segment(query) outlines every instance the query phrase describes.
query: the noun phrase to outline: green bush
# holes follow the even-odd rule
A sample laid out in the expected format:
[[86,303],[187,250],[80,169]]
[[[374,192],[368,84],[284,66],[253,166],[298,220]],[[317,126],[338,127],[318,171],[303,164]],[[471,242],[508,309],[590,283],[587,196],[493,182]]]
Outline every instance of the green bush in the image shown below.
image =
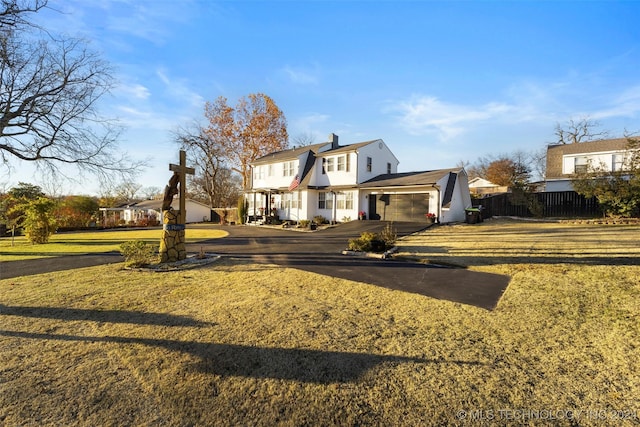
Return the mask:
[[243,195],[241,195],[238,199],[237,211],[238,217],[238,223],[240,224],[244,224],[246,217],[246,216],[248,209],[248,204]]
[[122,243],[120,246],[120,251],[125,259],[125,266],[130,267],[140,267],[151,264],[157,261],[157,248],[143,241],[128,241]]
[[363,252],[383,252],[393,247],[396,240],[396,233],[391,224],[389,224],[378,234],[371,232],[363,232],[359,238],[350,239],[348,243],[348,250]]
[[378,239],[377,233],[367,232],[362,232],[359,238],[350,239],[348,243],[348,250],[366,252],[372,251],[373,245],[373,241]]
[[48,243],[50,236],[56,231],[56,221],[54,216],[54,212],[56,205],[55,201],[44,197],[40,197],[25,204],[25,211],[23,224],[26,236],[31,243],[38,244],[43,244]]

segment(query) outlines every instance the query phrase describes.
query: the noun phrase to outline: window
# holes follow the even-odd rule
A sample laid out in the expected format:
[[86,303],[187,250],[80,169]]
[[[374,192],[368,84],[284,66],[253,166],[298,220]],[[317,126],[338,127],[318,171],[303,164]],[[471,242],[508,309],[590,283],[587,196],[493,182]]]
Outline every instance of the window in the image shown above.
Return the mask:
[[366,171],[369,172],[373,171],[372,170],[372,159],[371,157],[367,157]]
[[353,192],[345,192],[343,193],[338,193],[336,197],[336,205],[337,209],[353,209]]
[[346,156],[339,156],[337,159],[337,170],[340,171],[346,171]]
[[392,168],[391,163],[387,163],[387,174],[391,174],[392,172]]
[[270,176],[270,177],[274,175],[274,166],[273,164],[269,164],[268,167],[268,176]]
[[288,161],[290,162],[284,162],[283,165],[283,176],[293,176],[294,174],[294,162],[292,161]]
[[620,171],[624,169],[625,159],[625,158],[624,154],[613,154],[612,171]]
[[327,192],[320,192],[318,195],[318,208],[321,209],[325,209],[329,210],[333,209],[333,203],[332,194]]
[[322,174],[326,174],[326,158],[323,158],[322,161]]
[[301,198],[301,192],[294,192],[292,193],[286,193],[282,196],[284,196],[284,200],[282,205],[284,209],[297,209],[302,207]]
[[574,173],[583,173],[587,172],[588,158],[583,156],[584,157],[576,157],[574,160]]
[[256,166],[254,170],[254,180],[260,180],[264,179],[264,167],[262,166]]
[[353,203],[354,198],[354,194],[353,192],[350,192],[346,193],[346,204],[345,208],[348,209],[353,209],[354,205],[354,201]]
[[332,157],[326,159],[326,171],[329,172],[333,172],[334,170],[334,158]]

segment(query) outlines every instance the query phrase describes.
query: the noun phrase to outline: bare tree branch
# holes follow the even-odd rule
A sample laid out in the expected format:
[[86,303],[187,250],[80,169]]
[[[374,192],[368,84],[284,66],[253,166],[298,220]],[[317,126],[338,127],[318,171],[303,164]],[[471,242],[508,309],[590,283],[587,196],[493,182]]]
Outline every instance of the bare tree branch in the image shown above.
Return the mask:
[[22,28],[29,22],[23,14],[37,11],[46,6],[47,0],[2,0],[0,16],[0,157],[6,162],[10,157],[29,162],[34,162],[53,173],[58,172],[61,165],[69,164],[107,179],[114,173],[129,177],[136,173],[142,162],[131,162],[124,153],[118,153],[118,140],[120,130],[115,121],[102,117],[97,110],[96,104],[114,85],[110,66],[95,53],[87,49],[85,41],[71,38],[56,38],[37,28]]
[[600,125],[599,122],[592,120],[587,117],[584,117],[580,119],[571,119],[563,125],[557,122],[554,132],[557,138],[557,143],[562,144],[571,144],[592,141],[598,139],[602,139],[608,137],[608,132],[604,131],[595,132]]

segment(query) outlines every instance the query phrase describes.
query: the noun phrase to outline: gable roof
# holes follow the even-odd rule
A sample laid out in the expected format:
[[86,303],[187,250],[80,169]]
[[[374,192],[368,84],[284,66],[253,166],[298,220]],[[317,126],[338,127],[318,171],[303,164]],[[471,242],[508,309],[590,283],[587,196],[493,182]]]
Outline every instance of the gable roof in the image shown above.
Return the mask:
[[296,147],[276,152],[270,153],[255,160],[250,164],[256,165],[281,162],[298,159],[300,155],[304,154],[306,152],[311,151],[317,158],[326,155],[332,155],[355,151],[362,147],[369,145],[373,143],[382,142],[381,138],[342,146],[332,147],[332,142],[325,142],[306,146]]
[[368,141],[340,146],[326,150],[324,150],[318,153],[320,155],[333,155],[346,152],[350,152],[355,151],[360,148],[383,140],[377,139]]
[[433,186],[441,179],[448,174],[453,173],[458,173],[463,169],[459,168],[452,168],[448,169],[444,169],[428,171],[409,172],[401,173],[379,175],[359,185],[362,188],[391,187],[416,186]]
[[553,144],[548,146],[548,150],[555,150],[560,151],[564,154],[571,154],[592,153],[616,150],[623,150],[627,148],[627,138],[617,138],[615,139],[609,139],[577,143],[567,144]]
[[324,146],[331,143],[324,142],[322,143],[314,144],[306,146],[296,147],[276,152],[270,153],[255,160],[250,163],[254,165],[273,163],[282,162],[290,160],[296,160],[301,155],[309,151],[316,153]]

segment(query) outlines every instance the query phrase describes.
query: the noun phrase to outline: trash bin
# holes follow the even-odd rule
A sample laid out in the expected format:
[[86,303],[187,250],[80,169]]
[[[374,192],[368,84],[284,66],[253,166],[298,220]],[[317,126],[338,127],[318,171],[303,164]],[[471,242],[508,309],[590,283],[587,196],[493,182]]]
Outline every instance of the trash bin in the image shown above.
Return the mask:
[[467,208],[466,210],[465,208],[466,215],[465,222],[469,224],[475,224],[481,222],[482,222],[481,211],[480,209],[476,208]]

